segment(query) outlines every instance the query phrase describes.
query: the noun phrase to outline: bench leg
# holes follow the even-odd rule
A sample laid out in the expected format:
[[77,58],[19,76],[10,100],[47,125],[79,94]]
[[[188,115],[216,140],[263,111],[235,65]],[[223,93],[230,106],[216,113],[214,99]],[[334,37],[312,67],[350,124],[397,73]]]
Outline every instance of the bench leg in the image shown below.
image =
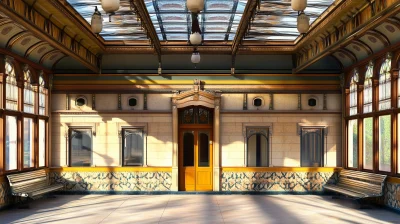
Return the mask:
[[358,200],[355,200],[358,206],[358,209],[365,209],[372,208],[367,204],[363,202],[366,202],[361,199],[356,199]]
[[24,200],[22,200],[22,198],[19,200],[18,205],[18,209],[29,209],[30,207],[30,203],[31,201],[29,197]]

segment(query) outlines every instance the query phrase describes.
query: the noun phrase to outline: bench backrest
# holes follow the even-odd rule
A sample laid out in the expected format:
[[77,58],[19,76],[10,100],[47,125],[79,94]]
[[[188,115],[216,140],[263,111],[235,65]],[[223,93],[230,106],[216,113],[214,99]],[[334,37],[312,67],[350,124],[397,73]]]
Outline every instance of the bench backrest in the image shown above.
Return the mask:
[[342,170],[340,173],[339,180],[339,184],[349,186],[349,187],[359,189],[364,192],[373,195],[379,196],[383,195],[383,192],[384,182],[387,176],[385,175],[370,173],[363,172],[350,170]]
[[9,181],[11,189],[14,193],[21,193],[29,191],[29,189],[32,189],[40,187],[48,186],[48,182],[46,173],[44,169],[40,169],[42,170],[38,170],[29,172],[19,173],[10,175],[6,175]]

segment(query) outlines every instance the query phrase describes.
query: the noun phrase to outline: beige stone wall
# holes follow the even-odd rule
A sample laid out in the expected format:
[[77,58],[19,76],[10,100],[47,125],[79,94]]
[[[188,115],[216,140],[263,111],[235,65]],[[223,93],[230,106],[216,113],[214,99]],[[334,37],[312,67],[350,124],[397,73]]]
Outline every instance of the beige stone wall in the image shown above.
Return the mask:
[[[118,133],[122,128],[142,126],[147,128],[145,149],[147,166],[172,166],[172,118],[171,105],[171,94],[147,94],[148,111],[143,111],[144,99],[143,94],[121,94],[121,101],[122,110],[118,110],[118,94],[96,94],[96,110],[92,111],[92,94],[69,94],[70,110],[66,112],[66,94],[53,94],[52,101],[52,139],[51,158],[52,166],[67,166],[67,142],[68,128],[74,126],[89,127],[96,133],[93,137],[93,166],[121,166],[121,145]],[[328,125],[328,135],[326,141],[325,166],[336,166],[336,152],[341,149],[341,115],[336,112],[340,112],[340,94],[327,94],[327,111],[322,110],[323,94],[302,94],[302,110],[298,112],[298,94],[274,94],[273,98],[274,106],[274,111],[269,111],[270,94],[253,94],[248,94],[248,112],[242,114],[244,94],[222,94],[221,132],[221,155],[222,167],[246,166],[246,151],[244,131],[248,127],[261,125],[272,127],[270,148],[271,156],[270,162],[271,166],[300,166],[300,137],[297,130],[298,124],[315,125]],[[75,107],[75,99],[79,96],[85,96],[88,101],[87,105],[80,107]],[[317,107],[310,108],[307,104],[308,97],[316,97],[318,101]],[[252,100],[256,97],[261,97],[264,101],[263,105],[257,108],[252,105]],[[138,105],[133,108],[128,106],[128,97],[136,97]],[[290,111],[295,113],[286,114],[281,111]],[[273,112],[277,110],[281,112]]]
[[272,127],[272,132],[270,148],[270,161],[271,166],[283,166],[296,167],[300,166],[300,137],[297,130],[298,124],[311,126],[320,125],[328,125],[328,133],[325,144],[326,148],[325,157],[325,166],[333,167],[336,166],[336,152],[341,148],[341,116],[338,114],[303,114],[300,112],[295,114],[227,114],[223,113],[221,116],[221,147],[222,167],[246,166],[245,155],[246,155],[245,142],[245,135],[244,133],[245,127],[254,127],[267,126]]
[[172,166],[172,115],[167,113],[163,114],[150,114],[142,113],[128,114],[108,113],[100,114],[53,114],[52,125],[52,166],[66,166],[67,141],[65,137],[69,127],[88,127],[95,131],[96,135],[93,135],[93,153],[92,162],[93,166],[120,166],[121,145],[118,133],[122,128],[139,127],[147,127],[147,143],[145,147],[145,151],[147,156],[147,166]]

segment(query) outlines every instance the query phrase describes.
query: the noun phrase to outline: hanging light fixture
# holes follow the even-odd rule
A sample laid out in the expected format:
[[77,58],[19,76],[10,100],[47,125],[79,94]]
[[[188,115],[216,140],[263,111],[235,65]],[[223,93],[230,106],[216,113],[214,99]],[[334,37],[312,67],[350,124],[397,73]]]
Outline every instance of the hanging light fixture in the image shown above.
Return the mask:
[[196,50],[195,49],[191,57],[191,62],[195,64],[195,68],[197,64],[200,63],[201,57],[200,58],[200,53]]
[[120,7],[120,0],[101,0],[102,7],[104,11],[108,14],[110,15],[109,20],[111,23],[111,15],[114,15],[116,11],[118,11]]
[[97,6],[95,6],[95,11],[92,16],[91,21],[91,28],[92,32],[98,35],[102,30],[103,26],[103,19],[101,14],[98,10]]
[[204,0],[187,0],[187,6],[188,10],[194,13],[197,13],[203,10],[204,8]]
[[200,45],[202,42],[202,37],[200,28],[198,18],[198,14],[196,13],[192,13],[192,34],[191,34],[189,39],[191,44],[195,46]]
[[291,2],[291,6],[294,11],[304,11],[307,5],[307,0],[292,0]]
[[302,12],[298,15],[297,22],[297,28],[299,32],[299,33],[304,34],[308,32],[310,26],[309,24],[310,18],[303,12]]

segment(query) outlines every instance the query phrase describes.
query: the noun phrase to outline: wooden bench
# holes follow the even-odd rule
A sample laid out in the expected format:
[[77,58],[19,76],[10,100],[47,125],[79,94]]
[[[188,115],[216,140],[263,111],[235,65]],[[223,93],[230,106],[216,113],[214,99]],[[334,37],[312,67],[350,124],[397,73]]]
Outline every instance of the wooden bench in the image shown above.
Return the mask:
[[349,197],[356,200],[361,206],[361,199],[373,197],[379,197],[383,196],[384,188],[384,183],[387,176],[385,175],[364,172],[349,170],[342,170],[340,173],[338,182],[335,184],[328,184],[324,186],[324,189],[338,193]]
[[48,178],[44,169],[28,172],[13,174],[7,176],[10,185],[11,191],[13,196],[29,198],[34,199],[38,198],[40,196],[50,192],[62,189],[64,186],[61,184],[54,184],[50,185],[49,178]]

